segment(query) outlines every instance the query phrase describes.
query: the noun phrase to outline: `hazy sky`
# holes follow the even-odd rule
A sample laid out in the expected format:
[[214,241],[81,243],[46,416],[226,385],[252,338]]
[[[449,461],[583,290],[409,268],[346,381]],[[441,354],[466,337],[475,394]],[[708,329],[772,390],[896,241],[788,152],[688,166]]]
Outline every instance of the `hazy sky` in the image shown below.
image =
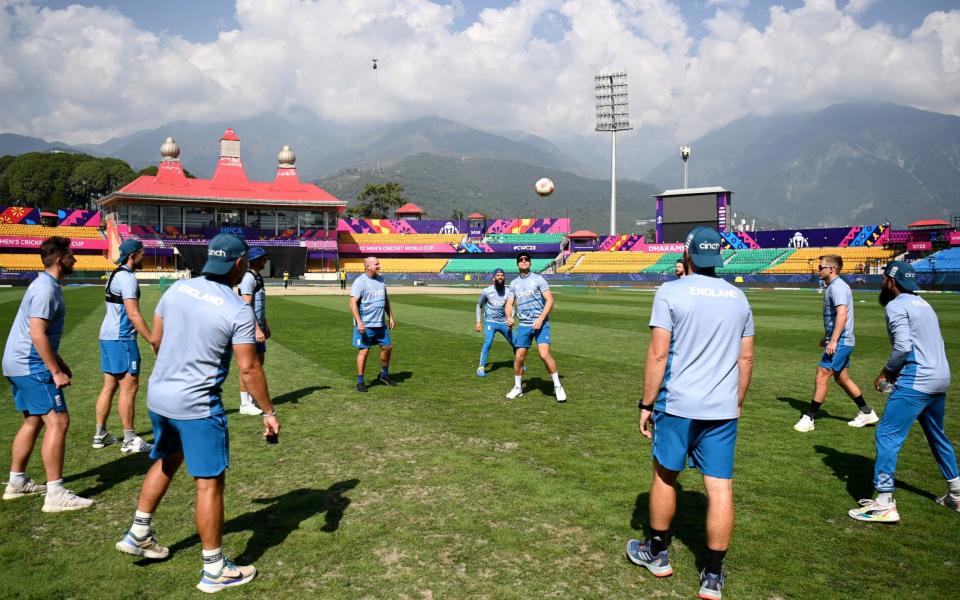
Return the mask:
[[[633,125],[665,128],[688,140],[750,112],[768,113],[815,109],[841,101],[885,101],[960,115],[960,2],[929,0],[686,0],[312,0],[193,0],[88,2],[0,0],[0,130],[71,142],[95,142],[175,120],[219,120],[293,111],[340,123],[389,121],[434,114],[490,129],[521,129],[553,138],[589,134],[594,126],[593,74],[610,69],[628,71]],[[369,67],[374,56],[381,62],[376,73]]]

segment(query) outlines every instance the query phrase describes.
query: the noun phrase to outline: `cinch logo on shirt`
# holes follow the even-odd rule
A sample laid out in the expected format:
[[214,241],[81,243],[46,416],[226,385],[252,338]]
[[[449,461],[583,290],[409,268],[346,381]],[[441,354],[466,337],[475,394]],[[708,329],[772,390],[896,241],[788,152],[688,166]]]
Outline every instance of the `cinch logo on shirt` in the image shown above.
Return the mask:
[[368,296],[373,298],[380,297],[384,296],[385,290],[381,289],[376,289],[378,290],[369,290],[367,293]]
[[691,295],[696,296],[723,298],[737,298],[739,293],[735,290],[718,290],[711,288],[690,287],[688,288]]
[[181,284],[177,289],[177,291],[215,306],[221,306],[224,301],[222,297],[200,291],[200,290],[193,288],[186,284]]

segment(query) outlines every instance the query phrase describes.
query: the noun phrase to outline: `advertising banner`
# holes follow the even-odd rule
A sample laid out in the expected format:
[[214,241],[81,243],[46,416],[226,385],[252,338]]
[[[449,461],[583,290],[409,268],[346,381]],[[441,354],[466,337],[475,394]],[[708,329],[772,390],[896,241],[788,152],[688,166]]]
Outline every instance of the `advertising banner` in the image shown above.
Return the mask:
[[[0,237],[0,247],[5,248],[26,248],[28,249],[39,248],[45,238]],[[92,250],[105,250],[109,247],[106,239],[87,239],[71,238],[71,249]]]
[[682,253],[686,246],[682,243],[663,243],[661,244],[647,244],[643,250],[643,251],[648,252],[673,253]]
[[947,233],[950,245],[960,245],[960,231],[951,231]]
[[485,245],[490,248],[493,253],[508,253],[513,254],[521,251],[525,251],[533,253],[538,253],[551,254],[555,255],[559,253],[561,248],[560,244],[541,244],[537,243],[517,244],[490,243]]
[[909,242],[907,245],[908,250],[913,251],[925,251],[932,250],[932,242],[928,241],[920,241],[918,242]]
[[456,253],[455,247],[450,244],[340,244],[339,248],[342,254],[451,254]]
[[335,239],[333,240],[304,240],[303,245],[310,250],[321,250],[328,251],[332,250],[337,251],[337,243]]

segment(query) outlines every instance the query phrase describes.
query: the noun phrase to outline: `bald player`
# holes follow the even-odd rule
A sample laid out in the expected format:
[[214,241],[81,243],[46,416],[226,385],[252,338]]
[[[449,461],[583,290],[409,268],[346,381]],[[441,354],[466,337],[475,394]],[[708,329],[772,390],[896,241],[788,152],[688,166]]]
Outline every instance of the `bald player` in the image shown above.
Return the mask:
[[358,350],[356,361],[357,371],[356,392],[364,393],[368,391],[364,377],[365,366],[370,347],[379,345],[381,368],[377,380],[388,386],[395,386],[396,382],[389,376],[389,366],[392,350],[392,343],[390,332],[395,326],[394,318],[387,293],[386,285],[380,274],[380,263],[377,257],[371,256],[364,260],[365,272],[355,279],[352,285],[349,306],[354,319],[353,344]]

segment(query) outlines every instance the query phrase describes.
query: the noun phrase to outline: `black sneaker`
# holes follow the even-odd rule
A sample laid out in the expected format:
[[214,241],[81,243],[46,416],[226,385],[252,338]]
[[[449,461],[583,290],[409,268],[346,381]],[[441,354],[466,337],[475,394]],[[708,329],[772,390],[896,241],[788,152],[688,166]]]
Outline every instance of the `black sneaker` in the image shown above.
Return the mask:
[[356,390],[357,392],[366,393],[368,390],[367,386],[362,382],[358,382],[356,385]]
[[378,377],[379,381],[388,386],[393,387],[397,385],[396,381],[389,377],[389,375],[385,375],[381,373]]

